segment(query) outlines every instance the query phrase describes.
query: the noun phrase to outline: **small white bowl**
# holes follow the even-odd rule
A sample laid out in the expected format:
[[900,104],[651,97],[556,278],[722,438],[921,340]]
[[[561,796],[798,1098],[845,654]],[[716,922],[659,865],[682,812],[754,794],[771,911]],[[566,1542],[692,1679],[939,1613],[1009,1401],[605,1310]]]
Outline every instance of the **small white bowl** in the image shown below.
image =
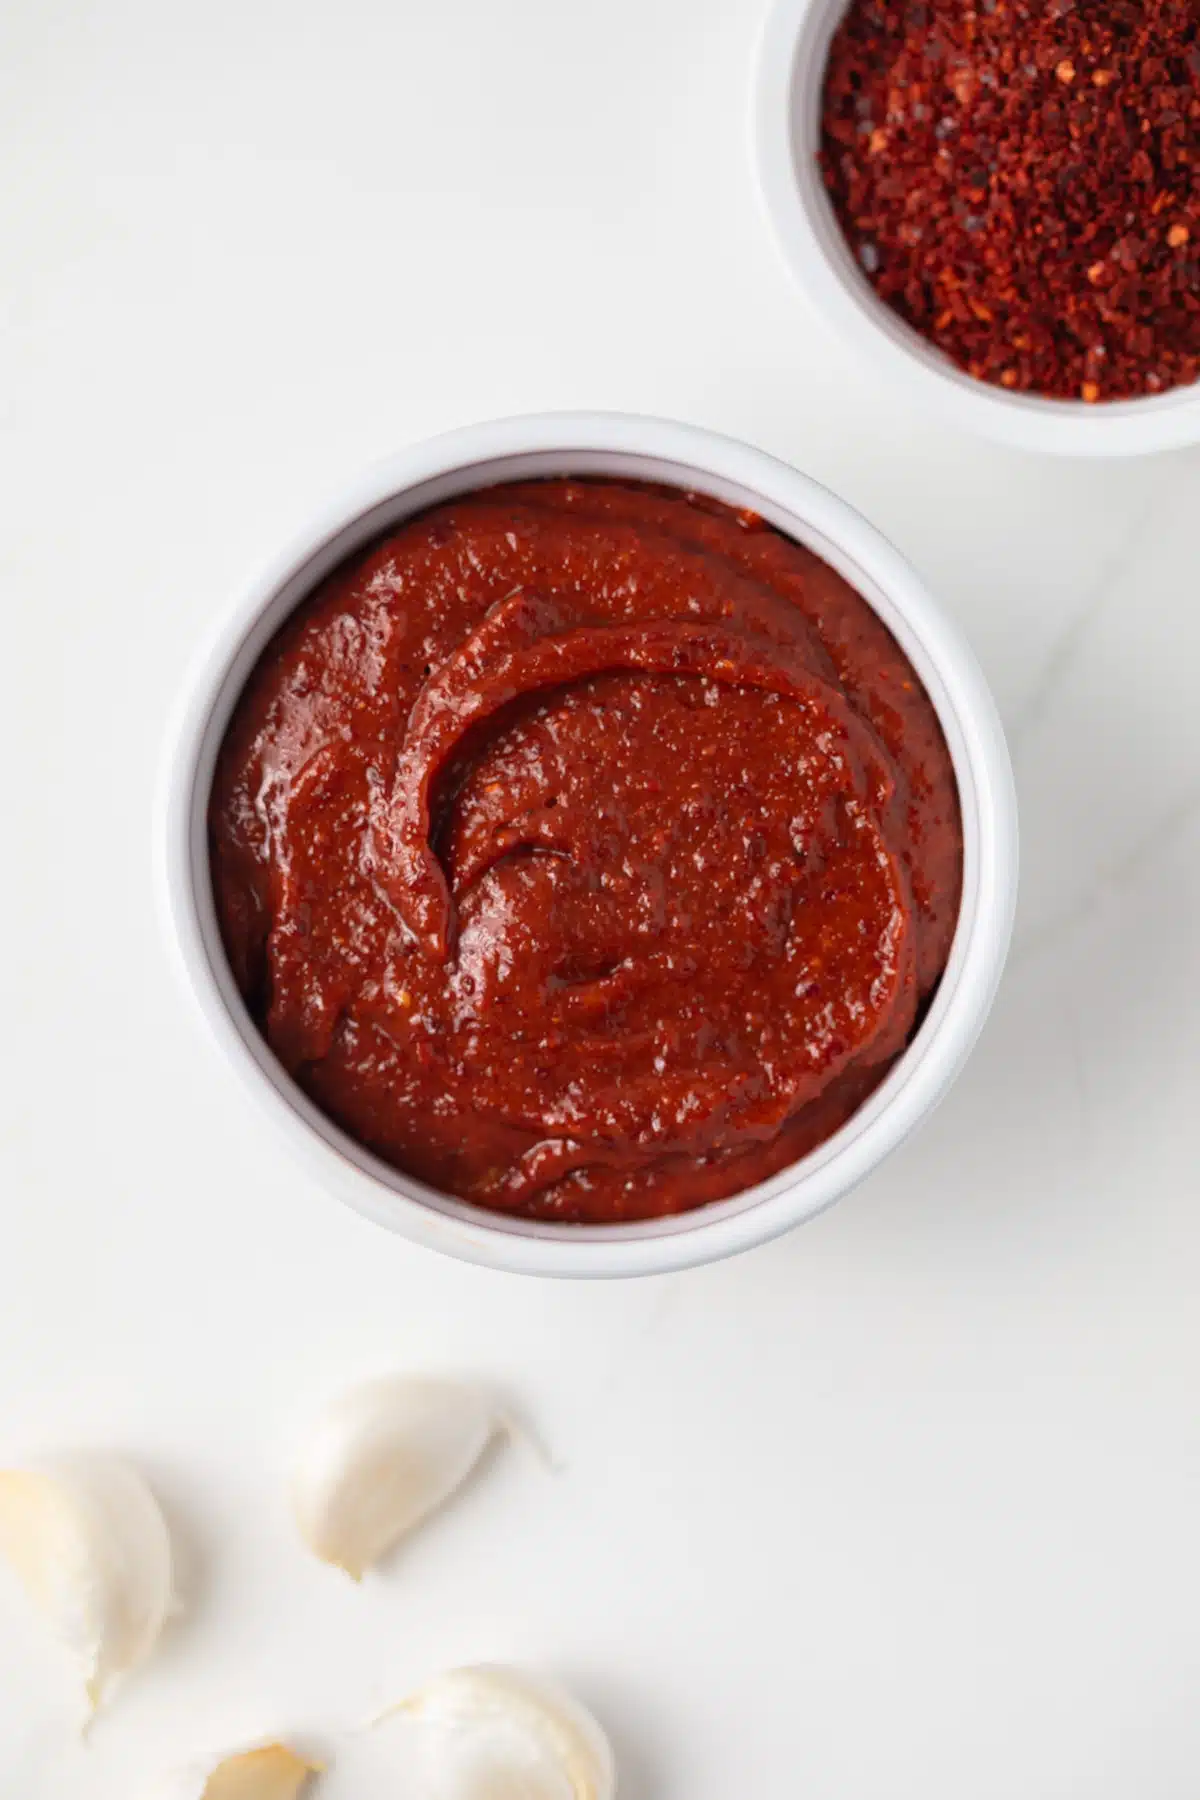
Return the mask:
[[[349,482],[249,587],[208,648],[182,706],[166,766],[158,825],[160,876],[169,934],[184,978],[224,1058],[319,1178],[360,1212],[413,1240],[470,1261],[521,1273],[562,1276],[623,1276],[659,1272],[716,1259],[761,1243],[818,1213],[863,1179],[942,1097],[965,1059],[991,1005],[1006,954],[1014,906],[1017,864],[1015,796],[1006,745],[992,700],[972,653],[897,552],[851,508],[810,479],[754,448],[691,426],[616,414],[559,414],[502,420],[459,430],[406,451]],[[438,1193],[394,1170],[350,1139],[317,1109],[279,1064],[254,1026],[231,975],[218,931],[210,879],[206,814],[216,754],[234,705],[258,656],[287,615],[343,559],[380,533],[437,502],[502,480],[567,474],[642,478],[695,490],[755,511],[835,566],[877,610],[915,666],[937,709],[957,770],[965,840],[964,890],[959,921],[944,979],[915,1039],[878,1090],[838,1133],[801,1162],[734,1198],[660,1221],[589,1227],[528,1221],[485,1211]]]
[[1200,442],[1200,383],[1143,399],[1092,405],[1012,393],[968,376],[877,298],[847,243],[825,189],[816,160],[820,140],[821,98],[829,47],[848,0],[776,0],[762,37],[754,102],[754,136],[760,187],[780,246],[791,269],[812,302],[855,349],[907,389],[914,406],[936,408],[957,426],[1023,450],[1091,457],[1125,457],[1169,450]]

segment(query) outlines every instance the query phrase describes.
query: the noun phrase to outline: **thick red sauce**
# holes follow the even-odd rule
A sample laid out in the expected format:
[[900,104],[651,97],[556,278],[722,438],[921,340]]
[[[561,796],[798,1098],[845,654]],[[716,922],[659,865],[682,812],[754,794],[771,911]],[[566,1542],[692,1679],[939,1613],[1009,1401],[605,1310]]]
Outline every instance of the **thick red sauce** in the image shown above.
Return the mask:
[[810,1151],[851,1116],[903,1048],[946,963],[961,894],[961,822],[951,761],[933,709],[912,668],[870,607],[826,564],[758,519],[672,489],[560,479],[483,490],[422,515],[338,570],[281,629],[248,681],[221,749],[210,810],[214,893],[235,977],[274,1052],[327,1115],[393,1165],[485,1207],[565,1221],[613,1221],[676,1212],[743,1190]]

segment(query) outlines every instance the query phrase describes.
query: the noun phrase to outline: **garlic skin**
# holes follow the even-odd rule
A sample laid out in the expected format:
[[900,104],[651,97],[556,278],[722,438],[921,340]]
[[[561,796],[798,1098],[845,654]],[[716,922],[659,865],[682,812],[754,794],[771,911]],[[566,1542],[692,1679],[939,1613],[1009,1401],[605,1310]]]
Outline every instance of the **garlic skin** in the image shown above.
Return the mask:
[[427,1377],[393,1376],[366,1381],[338,1397],[317,1420],[293,1470],[292,1507],[301,1536],[316,1556],[357,1580],[427,1516],[443,1505],[465,1480],[505,1421],[488,1391],[469,1383]]
[[441,1675],[403,1703],[400,1709],[433,1728],[426,1758],[432,1789],[438,1800],[612,1800],[616,1792],[616,1770],[611,1746],[601,1726],[579,1702],[552,1683],[519,1670],[491,1664],[457,1669]]
[[323,1766],[306,1760],[281,1743],[272,1743],[197,1761],[168,1775],[151,1790],[144,1800],[297,1800],[311,1777]]
[[33,1601],[79,1669],[90,1716],[105,1699],[116,1680],[149,1656],[173,1607],[173,1565],[169,1532],[159,1505],[140,1474],[117,1457],[87,1453],[46,1459],[25,1470],[0,1470],[0,1555],[13,1567]]

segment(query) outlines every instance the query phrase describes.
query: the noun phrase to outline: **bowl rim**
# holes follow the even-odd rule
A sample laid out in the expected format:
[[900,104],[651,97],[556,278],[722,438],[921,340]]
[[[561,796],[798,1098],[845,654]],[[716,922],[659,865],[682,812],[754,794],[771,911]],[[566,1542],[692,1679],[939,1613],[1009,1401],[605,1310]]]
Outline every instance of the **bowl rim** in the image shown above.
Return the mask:
[[847,343],[892,380],[908,386],[913,403],[930,406],[963,429],[1025,451],[1086,457],[1142,456],[1187,447],[1200,441],[1200,382],[1146,398],[1096,404],[1011,393],[968,376],[877,298],[852,256],[809,154],[802,158],[798,146],[802,137],[811,152],[818,140],[820,87],[830,38],[848,0],[773,0],[761,33],[753,89],[752,136],[758,188],[779,251],[801,289]]
[[[162,767],[156,817],[156,885],[172,961],[224,1060],[326,1186],[367,1217],[425,1246],[495,1269],[550,1276],[609,1277],[658,1273],[712,1261],[767,1241],[825,1209],[872,1170],[937,1103],[966,1059],[995,996],[1011,933],[1017,876],[1016,801],[1007,748],[993,700],[970,648],[899,553],[860,515],[816,481],[751,445],[692,425],[628,414],[563,412],[512,417],[459,428],[390,456],[344,482],[246,586],[199,655],[178,703]],[[357,545],[435,501],[513,476],[551,473],[644,475],[748,504],[825,557],[860,588],[911,657],[936,706],[955,764],[964,816],[964,899],[947,969],[923,1026],[887,1078],[839,1132],[798,1163],[743,1194],[662,1220],[594,1227],[514,1219],[453,1200],[392,1169],[341,1132],[284,1072],[257,1031],[235,986],[217,932],[208,866],[206,811],[216,749],[250,668],[286,613]]]

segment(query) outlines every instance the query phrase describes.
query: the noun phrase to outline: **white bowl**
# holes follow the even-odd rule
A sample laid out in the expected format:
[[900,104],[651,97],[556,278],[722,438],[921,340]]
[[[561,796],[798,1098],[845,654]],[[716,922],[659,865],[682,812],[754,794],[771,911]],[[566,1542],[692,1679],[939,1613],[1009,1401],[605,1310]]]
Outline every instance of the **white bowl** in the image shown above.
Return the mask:
[[[896,551],[851,508],[807,477],[749,446],[691,426],[615,414],[559,414],[502,420],[459,430],[406,451],[348,482],[250,586],[216,635],[185,698],[166,766],[159,823],[161,887],[176,960],[223,1057],[319,1178],[359,1211],[413,1240],[471,1261],[518,1272],[570,1276],[621,1276],[664,1271],[716,1259],[762,1242],[819,1213],[865,1177],[939,1101],[963,1063],[990,1008],[1010,938],[1017,869],[1015,797],[1006,746],[991,697],[970,650]],[[503,480],[564,474],[637,477],[701,491],[758,513],[836,567],[877,610],[915,666],[936,706],[955,765],[966,840],[961,915],[944,977],[917,1036],[877,1091],[838,1133],[801,1162],[736,1197],[664,1220],[594,1227],[528,1221],[487,1212],[432,1190],[382,1163],[324,1116],[285,1072],[255,1028],[231,975],[219,935],[210,881],[206,812],[217,749],[250,669],[285,617],[344,557],[403,519],[449,497]]]
[[935,408],[958,426],[1021,449],[1081,456],[1122,457],[1168,450],[1200,442],[1200,383],[1143,399],[1092,405],[1012,393],[969,377],[878,299],[850,249],[835,216],[817,165],[824,70],[833,33],[846,8],[846,0],[776,0],[762,37],[754,102],[754,137],[761,190],[783,254],[810,299],[841,335],[884,373],[906,387],[914,406]]

